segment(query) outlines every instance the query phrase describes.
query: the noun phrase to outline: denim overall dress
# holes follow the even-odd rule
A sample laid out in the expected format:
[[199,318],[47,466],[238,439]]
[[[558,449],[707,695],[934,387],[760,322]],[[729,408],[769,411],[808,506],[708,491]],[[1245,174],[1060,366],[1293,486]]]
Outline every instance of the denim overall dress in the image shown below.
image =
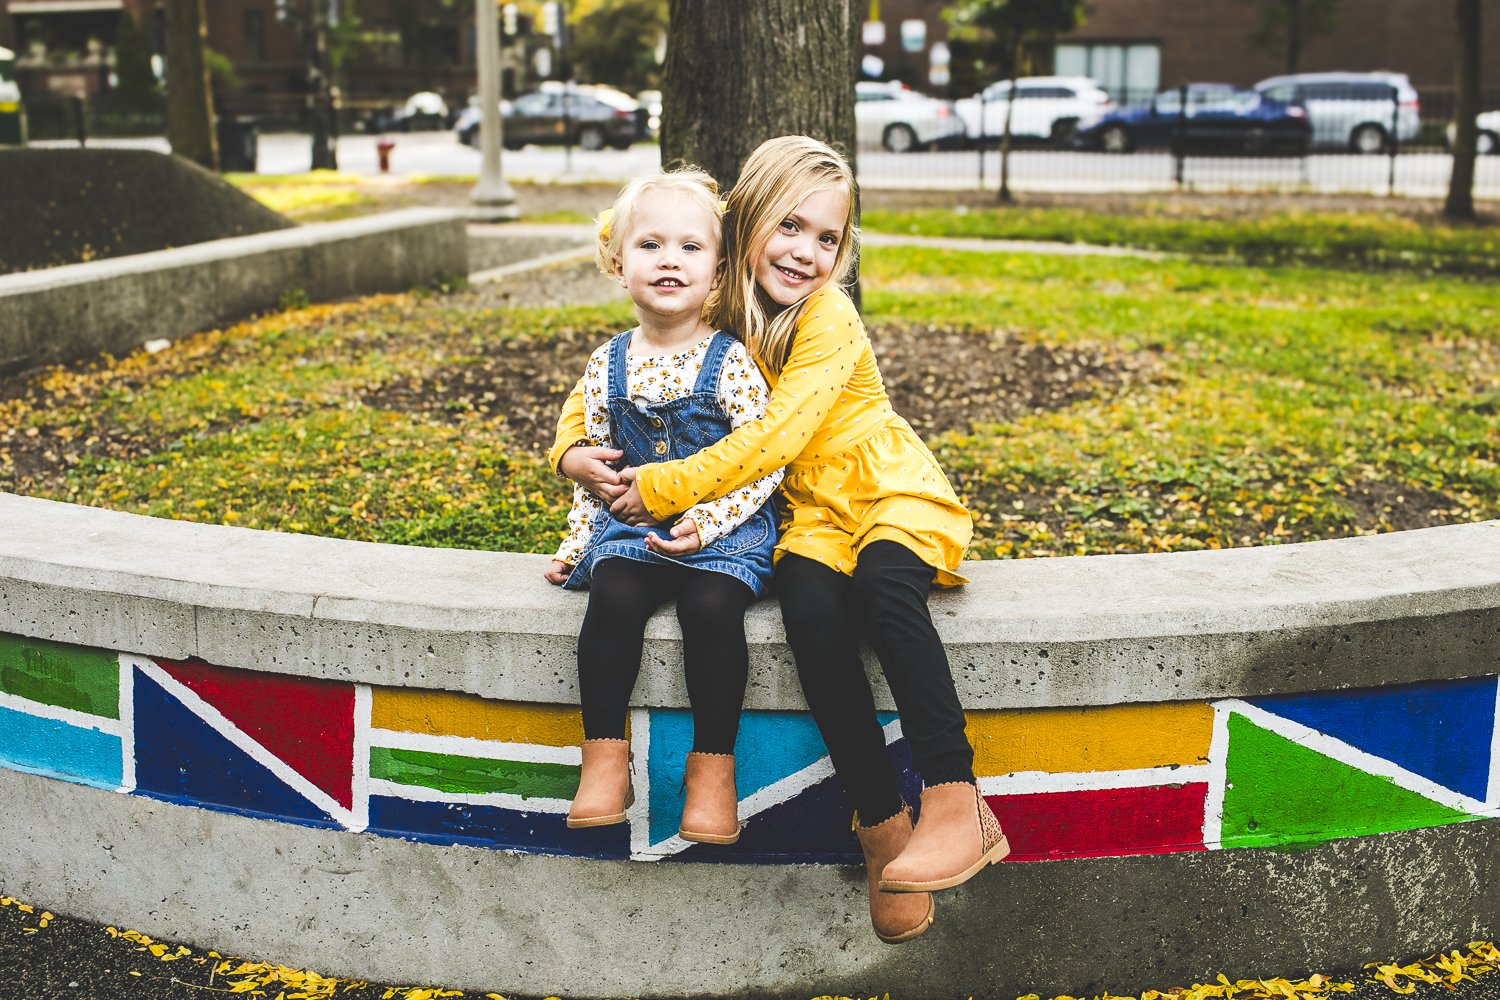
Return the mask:
[[[617,336],[610,344],[607,383],[607,405],[613,442],[624,451],[623,464],[635,466],[686,458],[728,435],[733,426],[719,399],[718,388],[722,367],[735,339],[722,331],[713,334],[691,393],[666,402],[650,404],[630,398],[626,362],[631,330]],[[759,599],[769,593],[776,533],[774,504],[768,500],[747,520],[695,554],[673,558],[650,551],[645,544],[646,535],[654,533],[667,537],[675,519],[659,526],[632,527],[612,517],[606,507],[596,515],[586,547],[564,586],[579,590],[590,583],[594,563],[603,558],[620,557],[725,573],[748,585]]]

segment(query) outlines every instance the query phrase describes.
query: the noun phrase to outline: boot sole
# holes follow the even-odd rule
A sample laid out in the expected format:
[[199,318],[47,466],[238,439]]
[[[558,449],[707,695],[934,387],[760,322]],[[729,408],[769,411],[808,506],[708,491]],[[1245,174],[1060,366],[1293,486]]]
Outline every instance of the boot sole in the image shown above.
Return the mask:
[[1007,838],[1002,834],[1000,840],[988,851],[965,870],[953,876],[941,879],[928,881],[879,880],[879,891],[895,893],[930,892],[955,887],[967,881],[987,865],[998,863],[1010,854],[1010,849]]
[[[589,828],[620,824],[627,821],[627,813],[623,811],[618,813],[595,816],[568,817],[566,821],[567,828],[574,829]],[[635,795],[631,787],[624,803],[624,807],[627,811],[634,803]]]
[[731,835],[696,832],[679,829],[678,835],[681,839],[696,843],[723,845],[734,844],[740,839],[740,833],[738,829]]
[[929,898],[929,910],[924,920],[913,928],[899,934],[893,935],[882,934],[877,929],[876,933],[880,940],[888,944],[899,944],[911,940],[927,931],[933,924],[935,917],[935,903]]

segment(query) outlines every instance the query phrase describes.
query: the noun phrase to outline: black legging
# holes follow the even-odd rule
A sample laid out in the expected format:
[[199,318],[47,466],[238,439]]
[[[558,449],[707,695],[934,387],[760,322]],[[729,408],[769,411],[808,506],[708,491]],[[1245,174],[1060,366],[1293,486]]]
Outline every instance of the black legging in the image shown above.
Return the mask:
[[943,646],[932,623],[926,599],[936,572],[906,547],[891,541],[876,541],[862,549],[851,577],[807,558],[785,553],[776,566],[774,584],[805,698],[827,746],[835,771],[863,825],[874,825],[900,812],[903,804],[860,654],[859,639],[867,638],[878,657],[894,699],[915,766],[926,785],[955,781],[973,782],[973,752],[965,734],[965,723]]
[[640,670],[645,623],[660,606],[674,597],[682,633],[686,685],[694,722],[693,750],[706,753],[733,753],[748,674],[748,659],[743,616],[755,597],[750,587],[724,573],[615,557],[598,561],[593,570],[588,605],[578,644],[579,686],[585,739],[624,738],[629,700]]

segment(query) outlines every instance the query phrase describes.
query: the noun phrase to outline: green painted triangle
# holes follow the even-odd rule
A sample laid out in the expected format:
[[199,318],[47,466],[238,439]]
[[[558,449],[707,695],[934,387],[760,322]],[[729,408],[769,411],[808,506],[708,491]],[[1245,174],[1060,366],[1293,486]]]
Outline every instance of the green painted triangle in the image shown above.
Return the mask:
[[1396,785],[1388,778],[1370,774],[1264,729],[1243,716],[1231,712],[1228,720],[1229,742],[1221,842],[1224,847],[1260,847],[1304,843],[1449,824],[1475,818]]

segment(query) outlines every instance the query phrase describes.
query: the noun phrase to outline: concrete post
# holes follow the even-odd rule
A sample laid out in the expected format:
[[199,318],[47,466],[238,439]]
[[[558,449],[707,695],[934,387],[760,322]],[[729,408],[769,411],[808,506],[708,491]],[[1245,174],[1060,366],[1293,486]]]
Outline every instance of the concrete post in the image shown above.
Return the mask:
[[501,164],[501,117],[499,113],[500,85],[498,10],[496,0],[476,0],[476,17],[479,96],[481,111],[479,141],[482,157],[480,176],[470,197],[475,208],[472,216],[488,221],[502,221],[520,218],[514,192],[503,176]]

